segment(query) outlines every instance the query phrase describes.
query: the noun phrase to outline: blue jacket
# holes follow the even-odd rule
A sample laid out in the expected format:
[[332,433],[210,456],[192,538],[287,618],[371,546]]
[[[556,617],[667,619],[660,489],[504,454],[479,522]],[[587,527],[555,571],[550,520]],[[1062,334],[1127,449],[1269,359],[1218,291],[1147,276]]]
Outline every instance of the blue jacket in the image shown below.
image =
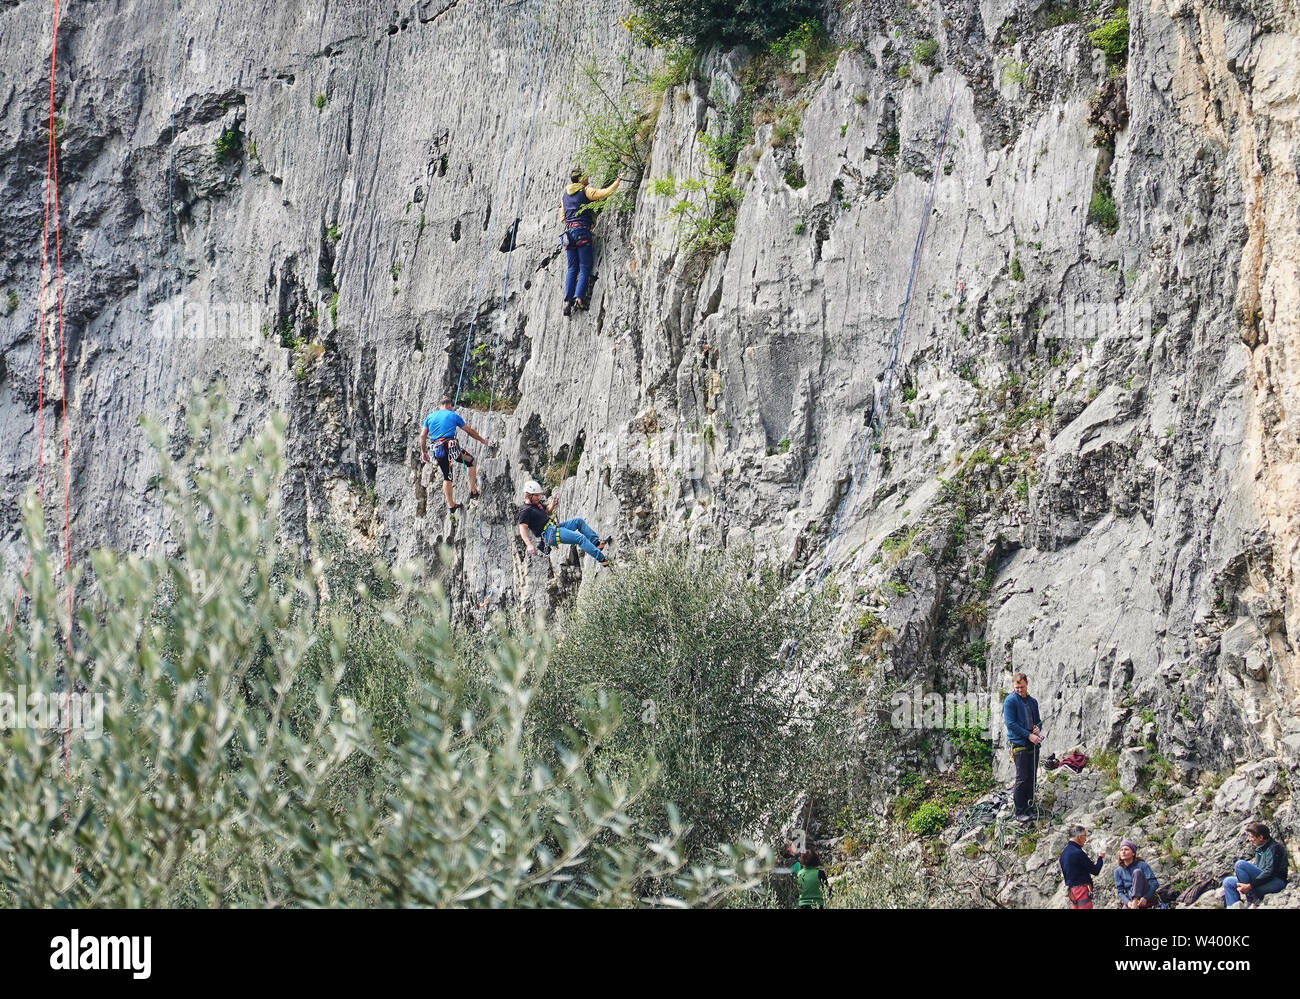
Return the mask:
[[1140,859],[1135,859],[1131,866],[1125,867],[1122,863],[1117,865],[1113,875],[1117,893],[1120,901],[1126,903],[1133,900],[1132,890],[1134,874],[1140,869],[1146,880],[1147,889],[1143,897],[1149,899],[1153,897],[1158,887],[1158,880],[1147,863]]
[[1059,859],[1067,888],[1082,885],[1092,885],[1092,876],[1099,874],[1104,860],[1100,856],[1095,863],[1090,862],[1085,852],[1078,844],[1071,840],[1067,844]]
[[1037,701],[1031,696],[1026,695],[1023,699],[1013,692],[1006,697],[1003,702],[1004,725],[1011,745],[1024,747],[1030,745],[1028,737],[1034,726],[1042,726]]

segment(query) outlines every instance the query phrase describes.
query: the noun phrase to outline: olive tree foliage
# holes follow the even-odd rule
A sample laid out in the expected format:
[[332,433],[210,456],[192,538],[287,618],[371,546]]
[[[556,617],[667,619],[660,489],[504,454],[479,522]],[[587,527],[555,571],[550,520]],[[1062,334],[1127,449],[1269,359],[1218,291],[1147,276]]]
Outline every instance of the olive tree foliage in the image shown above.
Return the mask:
[[220,440],[229,412],[219,392],[190,405],[188,454],[172,460],[159,427],[149,428],[158,452],[169,523],[166,550],[140,555],[93,554],[93,583],[80,587],[70,657],[65,648],[70,626],[37,505],[25,506],[25,534],[33,556],[12,633],[0,644],[0,693],[51,691],[64,701],[68,688],[103,697],[103,731],[50,729],[14,719],[0,734],[0,903],[24,906],[567,906],[711,904],[754,883],[770,863],[766,850],[725,846],[686,863],[680,846],[687,829],[670,806],[652,832],[631,818],[656,780],[654,758],[622,759],[615,777],[593,759],[621,730],[617,700],[596,695],[579,717],[582,734],[549,749],[547,766],[532,753],[539,729],[535,693],[546,676],[551,645],[539,630],[493,640],[474,651],[452,623],[444,593],[409,574],[368,570],[368,582],[351,590],[319,553],[278,538],[277,499],[283,460],[283,417],[234,448]]
[[644,41],[658,44],[668,40],[676,40],[701,47],[716,44],[732,45],[743,44],[763,46],[778,39],[793,27],[804,21],[820,21],[823,5],[819,0],[633,0],[636,11],[632,24]]
[[[581,728],[579,712],[603,691],[617,695],[628,708],[629,721],[606,741],[605,754],[620,771],[649,751],[662,763],[661,795],[678,803],[692,827],[688,849],[738,836],[779,835],[800,799],[810,793],[822,796],[837,783],[847,757],[853,688],[834,652],[827,654],[831,593],[822,593],[806,618],[803,599],[789,600],[774,572],[755,569],[751,552],[723,553],[672,545],[624,563],[579,600],[566,624],[543,690],[547,706],[543,714]],[[801,639],[795,656],[789,651],[796,636]]]

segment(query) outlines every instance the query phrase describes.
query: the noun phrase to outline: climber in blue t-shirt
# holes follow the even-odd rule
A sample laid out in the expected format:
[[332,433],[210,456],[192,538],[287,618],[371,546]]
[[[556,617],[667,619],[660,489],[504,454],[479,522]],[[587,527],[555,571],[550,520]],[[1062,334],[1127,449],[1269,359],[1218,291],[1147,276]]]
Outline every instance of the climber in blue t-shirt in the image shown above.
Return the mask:
[[443,476],[443,491],[451,513],[461,508],[461,504],[455,504],[450,466],[451,461],[459,461],[467,467],[470,488],[469,498],[477,498],[480,494],[477,487],[477,471],[473,456],[461,449],[457,437],[458,429],[463,428],[467,434],[487,447],[492,447],[491,443],[470,427],[452,408],[452,397],[444,395],[440,401],[440,408],[430,413],[423,422],[420,439],[421,456],[424,463],[430,463],[430,441],[433,445],[433,455]]

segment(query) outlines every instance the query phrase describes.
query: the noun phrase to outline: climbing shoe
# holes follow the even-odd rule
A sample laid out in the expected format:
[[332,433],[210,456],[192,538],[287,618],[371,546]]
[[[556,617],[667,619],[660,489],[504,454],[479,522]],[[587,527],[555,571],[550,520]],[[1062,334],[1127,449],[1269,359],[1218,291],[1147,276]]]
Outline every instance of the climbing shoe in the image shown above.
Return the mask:
[[469,498],[474,499],[478,498],[482,495],[480,491],[469,491]]
[[606,536],[597,543],[596,548],[602,549],[612,541],[612,536]]
[[579,299],[575,299],[573,304],[575,309],[582,311],[588,311],[589,305],[585,300]]
[[463,504],[453,504],[448,507],[448,513],[453,514],[457,511],[463,509]]
[[573,301],[566,301],[563,311],[563,315],[566,317],[570,317],[572,315],[573,307]]

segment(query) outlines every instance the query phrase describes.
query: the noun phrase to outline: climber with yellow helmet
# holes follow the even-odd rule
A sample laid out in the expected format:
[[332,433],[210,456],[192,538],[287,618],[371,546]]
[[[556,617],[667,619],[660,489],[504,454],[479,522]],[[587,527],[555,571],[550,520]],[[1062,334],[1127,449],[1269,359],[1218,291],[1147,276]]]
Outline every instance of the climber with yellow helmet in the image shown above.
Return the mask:
[[560,221],[565,226],[560,241],[567,254],[564,316],[570,316],[575,308],[584,311],[589,307],[588,297],[591,283],[594,255],[592,228],[595,222],[595,211],[591,205],[613,194],[623,182],[621,176],[607,187],[597,188],[590,185],[588,177],[581,167],[575,166],[570,174],[570,183],[565,187],[560,210]]

